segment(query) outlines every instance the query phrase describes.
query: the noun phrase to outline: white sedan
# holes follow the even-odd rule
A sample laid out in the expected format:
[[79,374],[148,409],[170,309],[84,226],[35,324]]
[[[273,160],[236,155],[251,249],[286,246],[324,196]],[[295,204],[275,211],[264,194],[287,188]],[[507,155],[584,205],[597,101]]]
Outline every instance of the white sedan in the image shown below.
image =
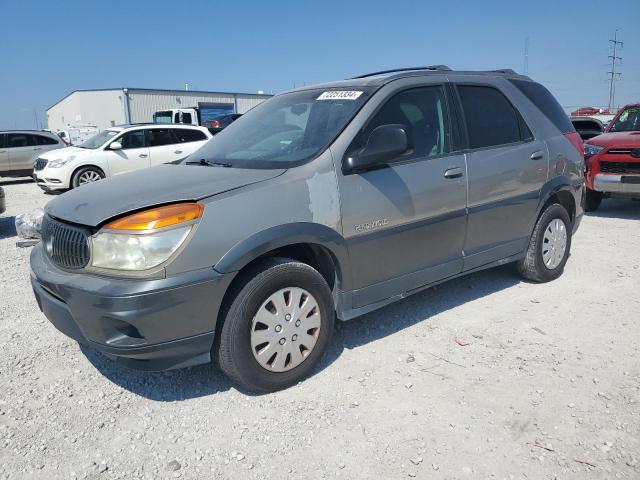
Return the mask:
[[113,127],[105,130],[79,145],[50,151],[38,157],[34,164],[34,179],[41,188],[47,191],[73,188],[111,176],[139,169],[146,168],[166,163],[178,163],[205,144],[212,136],[207,128],[188,125],[171,125],[144,124]]

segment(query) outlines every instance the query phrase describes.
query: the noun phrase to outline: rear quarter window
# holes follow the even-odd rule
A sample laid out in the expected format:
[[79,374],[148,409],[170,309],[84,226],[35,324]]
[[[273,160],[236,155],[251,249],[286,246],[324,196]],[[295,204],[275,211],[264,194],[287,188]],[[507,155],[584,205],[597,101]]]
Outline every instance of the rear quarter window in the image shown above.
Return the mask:
[[523,93],[563,134],[567,133],[576,132],[568,116],[552,94],[542,85],[538,83],[530,81],[513,79],[508,80]]
[[56,145],[60,143],[55,139],[50,137],[40,135],[36,135],[37,139],[39,145]]

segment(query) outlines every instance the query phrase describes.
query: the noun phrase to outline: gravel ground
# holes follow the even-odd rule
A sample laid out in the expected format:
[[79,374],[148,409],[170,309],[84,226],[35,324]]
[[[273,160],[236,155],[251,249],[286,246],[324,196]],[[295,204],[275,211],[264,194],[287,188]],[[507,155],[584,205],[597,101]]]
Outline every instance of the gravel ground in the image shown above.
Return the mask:
[[250,397],[234,389],[214,367],[207,366],[166,373],[142,373],[121,368],[99,354],[84,349],[55,330],[38,310],[29,285],[29,248],[17,248],[12,216],[46,203],[50,198],[30,182],[4,181],[9,210],[0,218],[0,478],[93,479],[171,478],[276,479],[318,478],[525,479],[640,479],[640,373],[639,284],[640,203],[606,200],[598,213],[585,218],[576,236],[564,276],[544,286],[521,282],[508,266],[452,281],[351,322],[339,324],[329,352],[313,377],[284,392]]

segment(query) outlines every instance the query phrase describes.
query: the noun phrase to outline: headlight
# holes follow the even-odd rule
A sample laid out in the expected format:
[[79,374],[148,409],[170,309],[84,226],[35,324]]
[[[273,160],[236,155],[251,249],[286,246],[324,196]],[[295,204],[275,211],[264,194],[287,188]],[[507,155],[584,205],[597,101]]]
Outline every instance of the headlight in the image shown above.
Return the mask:
[[597,154],[602,151],[604,147],[586,143],[584,145],[584,155],[587,156],[592,156]]
[[92,256],[91,265],[96,268],[126,271],[144,271],[158,266],[170,259],[173,254],[182,246],[201,217],[204,209],[203,205],[196,203],[181,203],[156,208],[140,212],[112,221],[91,237],[92,245]]
[[76,158],[75,156],[71,156],[64,159],[55,159],[49,162],[47,166],[47,167],[52,168],[59,168],[61,167],[70,161],[74,160]]

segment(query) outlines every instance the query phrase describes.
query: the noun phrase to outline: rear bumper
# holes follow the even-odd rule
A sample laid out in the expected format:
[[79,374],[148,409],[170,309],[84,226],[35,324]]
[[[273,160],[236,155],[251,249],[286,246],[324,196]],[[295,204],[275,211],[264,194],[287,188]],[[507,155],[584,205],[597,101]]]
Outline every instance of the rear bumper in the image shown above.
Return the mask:
[[217,317],[223,295],[232,278],[232,274],[224,275],[209,269],[164,279],[109,279],[92,275],[65,272],[51,263],[38,244],[31,254],[31,282],[39,307],[52,324],[64,334],[80,343],[91,347],[129,367],[145,370],[163,370],[185,367],[209,362]]
[[596,175],[593,182],[594,190],[601,192],[608,193],[635,195],[640,195],[640,175],[627,175],[605,174],[600,173]]

